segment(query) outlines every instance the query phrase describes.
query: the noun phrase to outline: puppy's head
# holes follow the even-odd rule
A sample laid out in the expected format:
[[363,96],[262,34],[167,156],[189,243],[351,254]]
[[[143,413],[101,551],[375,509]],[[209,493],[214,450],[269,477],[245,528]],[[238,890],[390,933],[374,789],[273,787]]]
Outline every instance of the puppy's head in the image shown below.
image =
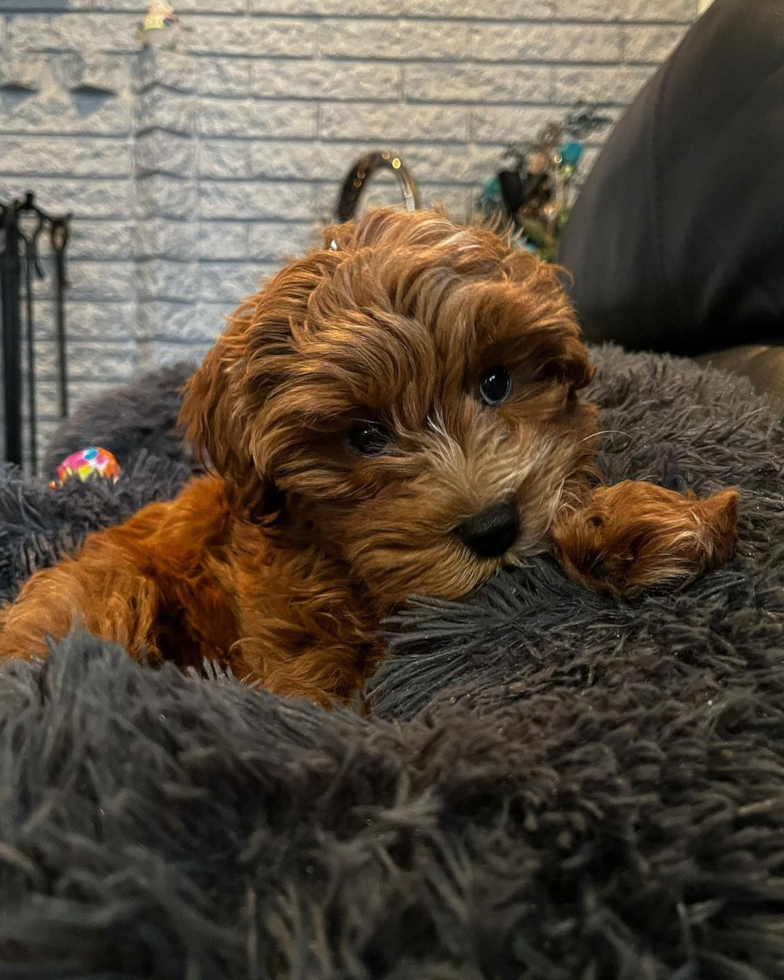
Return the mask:
[[405,213],[383,210],[327,231],[325,247],[286,267],[238,310],[188,387],[182,415],[192,441],[222,476],[236,512],[295,542],[310,540],[349,563],[353,574],[383,607],[413,594],[458,597],[489,577],[500,565],[544,548],[555,514],[579,496],[592,463],[596,412],[577,395],[593,375],[571,308],[551,269],[488,231],[462,228],[436,212]]

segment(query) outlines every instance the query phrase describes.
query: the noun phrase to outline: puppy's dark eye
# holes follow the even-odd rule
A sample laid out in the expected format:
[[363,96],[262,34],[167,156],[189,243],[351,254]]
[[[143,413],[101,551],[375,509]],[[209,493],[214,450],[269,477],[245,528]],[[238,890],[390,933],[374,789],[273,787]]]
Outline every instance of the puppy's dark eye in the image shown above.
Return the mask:
[[484,401],[489,405],[493,406],[503,403],[509,396],[512,389],[512,381],[508,372],[503,367],[493,367],[484,373],[480,381],[480,393]]
[[390,440],[390,434],[386,427],[379,423],[367,421],[356,424],[348,431],[348,441],[352,448],[362,456],[377,456],[384,453]]

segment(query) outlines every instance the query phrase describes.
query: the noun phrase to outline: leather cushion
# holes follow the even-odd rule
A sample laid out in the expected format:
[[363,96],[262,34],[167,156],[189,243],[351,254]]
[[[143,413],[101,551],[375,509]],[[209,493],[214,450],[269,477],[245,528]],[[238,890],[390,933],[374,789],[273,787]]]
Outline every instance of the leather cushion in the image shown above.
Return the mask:
[[740,345],[784,342],[784,11],[781,0],[716,0],[664,66],[650,80],[612,134],[584,186],[564,233],[559,260],[573,273],[573,295],[589,340],[615,340],[630,349],[647,349],[692,355]]

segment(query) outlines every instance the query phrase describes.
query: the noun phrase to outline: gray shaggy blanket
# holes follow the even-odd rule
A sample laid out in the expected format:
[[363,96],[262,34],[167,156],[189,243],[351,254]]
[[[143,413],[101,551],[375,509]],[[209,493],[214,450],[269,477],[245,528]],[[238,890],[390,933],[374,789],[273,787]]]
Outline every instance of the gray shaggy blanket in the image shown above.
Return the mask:
[[[732,565],[683,589],[653,592],[626,606],[572,587],[547,557],[497,579],[464,603],[419,602],[394,626],[390,655],[373,685],[373,719],[282,700],[214,672],[207,678],[143,669],[118,649],[81,633],[58,645],[45,665],[14,661],[0,671],[0,978],[270,978],[614,980],[755,980],[784,977],[784,546],[782,430],[743,383],[677,360],[599,349],[595,395],[603,410],[605,470],[614,481],[633,476],[701,491],[736,483],[743,491],[741,552]],[[75,544],[89,528],[119,520],[146,500],[172,494],[188,473],[187,462],[150,456],[139,443],[116,488],[87,485],[52,493],[6,473],[0,480],[0,589],[11,596],[27,573]]]

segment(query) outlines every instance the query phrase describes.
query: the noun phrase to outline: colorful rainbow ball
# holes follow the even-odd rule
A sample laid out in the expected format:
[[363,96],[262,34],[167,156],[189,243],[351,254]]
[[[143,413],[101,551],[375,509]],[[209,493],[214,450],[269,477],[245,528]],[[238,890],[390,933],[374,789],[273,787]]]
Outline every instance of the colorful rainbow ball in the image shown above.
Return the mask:
[[113,454],[101,447],[88,447],[66,457],[57,469],[57,480],[52,482],[51,486],[63,485],[68,479],[75,477],[83,482],[92,477],[100,477],[115,483],[120,476],[121,468]]

